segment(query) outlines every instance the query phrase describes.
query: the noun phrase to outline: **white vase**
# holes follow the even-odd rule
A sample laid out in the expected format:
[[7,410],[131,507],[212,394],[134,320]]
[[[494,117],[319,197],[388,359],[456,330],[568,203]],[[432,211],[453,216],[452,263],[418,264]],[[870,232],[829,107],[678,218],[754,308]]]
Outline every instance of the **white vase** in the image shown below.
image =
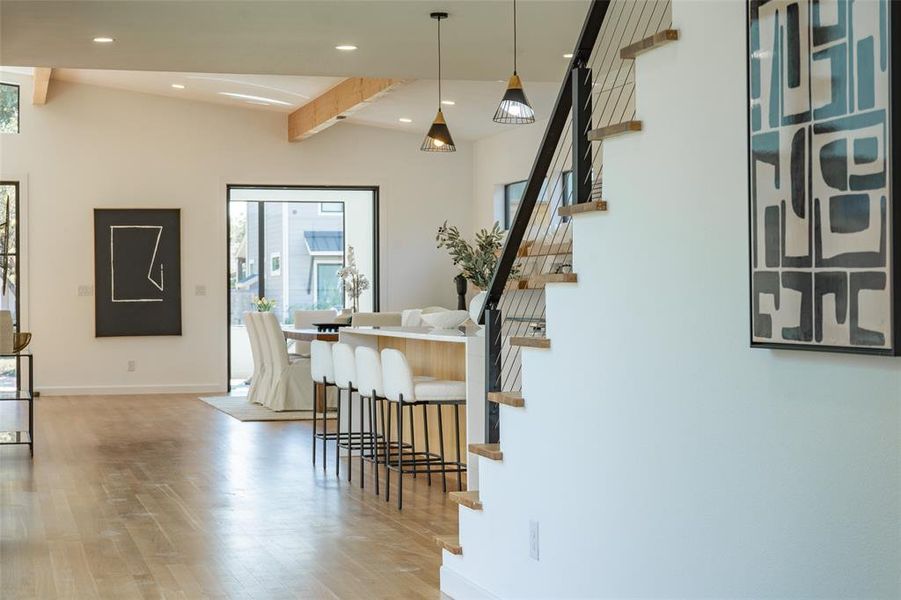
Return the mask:
[[469,311],[470,317],[475,324],[478,324],[478,320],[487,296],[487,291],[481,291],[471,299],[469,306]]

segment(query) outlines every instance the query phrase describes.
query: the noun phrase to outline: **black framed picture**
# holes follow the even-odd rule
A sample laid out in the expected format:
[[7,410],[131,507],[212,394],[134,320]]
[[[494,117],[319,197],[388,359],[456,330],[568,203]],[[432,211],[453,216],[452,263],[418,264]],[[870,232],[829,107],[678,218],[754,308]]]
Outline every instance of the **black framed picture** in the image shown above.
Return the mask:
[[898,78],[892,69],[899,61],[901,5],[883,0],[749,0],[747,22],[751,328],[751,346],[898,355],[898,302],[894,287],[901,259],[893,234],[901,231],[892,196],[900,177],[893,164],[898,132],[892,117],[900,115]]
[[181,335],[180,226],[180,209],[94,209],[95,268],[95,336],[100,337],[125,336],[158,336]]

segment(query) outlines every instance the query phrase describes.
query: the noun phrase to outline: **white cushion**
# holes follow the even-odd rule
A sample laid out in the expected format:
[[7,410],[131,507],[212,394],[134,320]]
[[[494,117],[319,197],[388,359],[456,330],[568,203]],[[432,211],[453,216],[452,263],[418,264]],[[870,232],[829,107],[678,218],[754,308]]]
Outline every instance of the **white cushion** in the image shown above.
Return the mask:
[[444,380],[433,379],[424,381],[414,380],[414,396],[417,401],[438,401],[465,400],[466,396],[466,385],[464,381]]
[[407,309],[402,311],[401,324],[402,327],[422,327],[421,309]]

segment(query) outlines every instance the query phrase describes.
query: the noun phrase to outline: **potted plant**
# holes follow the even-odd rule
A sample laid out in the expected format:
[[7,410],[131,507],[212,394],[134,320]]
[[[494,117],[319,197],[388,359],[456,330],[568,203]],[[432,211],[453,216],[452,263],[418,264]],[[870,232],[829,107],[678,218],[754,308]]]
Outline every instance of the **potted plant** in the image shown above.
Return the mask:
[[363,292],[369,288],[369,282],[365,275],[361,274],[356,264],[355,255],[353,246],[348,246],[347,259],[346,266],[338,271],[337,276],[341,280],[345,295],[351,299],[353,312],[358,312],[359,308],[359,299]]
[[464,239],[456,226],[448,226],[446,221],[438,229],[436,238],[437,248],[447,248],[454,265],[461,271],[458,276],[471,283],[481,291],[470,302],[470,317],[475,321],[481,311],[487,292],[485,291],[490,284],[496,267],[499,252],[503,244],[504,234],[497,222],[489,229],[482,229],[475,234],[474,245]]
[[274,309],[276,305],[276,300],[264,297],[260,297],[254,296],[252,299],[252,304],[257,312],[270,312]]

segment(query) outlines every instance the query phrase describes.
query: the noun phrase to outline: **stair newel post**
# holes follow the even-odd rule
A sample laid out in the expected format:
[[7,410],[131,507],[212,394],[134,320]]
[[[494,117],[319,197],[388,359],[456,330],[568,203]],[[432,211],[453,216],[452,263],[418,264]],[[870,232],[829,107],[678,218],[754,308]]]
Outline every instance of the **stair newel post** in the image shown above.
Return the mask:
[[501,311],[494,305],[485,310],[484,315],[486,350],[486,384],[485,407],[486,422],[485,437],[486,443],[498,443],[500,434],[499,405],[488,401],[488,393],[502,391],[502,318]]
[[580,64],[571,70],[572,106],[572,199],[563,198],[563,203],[581,204],[591,201],[592,183],[592,147],[587,135],[592,128],[592,70]]

